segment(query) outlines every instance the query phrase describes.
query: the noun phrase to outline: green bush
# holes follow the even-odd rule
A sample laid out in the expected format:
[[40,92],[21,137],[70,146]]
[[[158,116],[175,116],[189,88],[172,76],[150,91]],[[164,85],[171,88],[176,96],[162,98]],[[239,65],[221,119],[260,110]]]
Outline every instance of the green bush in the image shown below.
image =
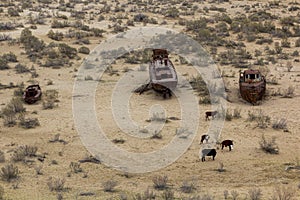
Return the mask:
[[12,17],[20,16],[18,10],[14,9],[16,8],[9,7],[7,13],[8,11],[8,15],[10,15]]
[[64,43],[60,43],[58,47],[59,48],[59,52],[62,54],[63,54],[64,57],[67,57],[71,59],[76,57],[77,55],[77,50],[75,48],[71,47],[68,45]]
[[3,54],[2,57],[4,59],[8,62],[18,62],[17,57],[14,53],[10,52],[9,53]]
[[38,54],[42,52],[42,51],[45,47],[45,43],[41,40],[40,41],[37,37],[33,36],[31,31],[27,28],[26,28],[22,30],[20,38],[20,42],[24,45],[26,52],[29,55],[33,55],[31,54],[36,53]]
[[166,17],[176,18],[179,17],[179,11],[176,7],[172,7],[168,9],[165,14]]
[[0,70],[10,69],[9,68],[8,61],[2,57],[0,57]]
[[28,68],[24,65],[18,63],[15,67],[15,68],[16,73],[26,73],[30,72],[30,69]]
[[90,52],[89,48],[87,47],[80,47],[78,50],[79,53],[85,54],[89,54]]
[[59,32],[55,32],[52,30],[50,30],[47,35],[50,39],[58,41],[61,41],[62,40],[64,36],[63,33]]

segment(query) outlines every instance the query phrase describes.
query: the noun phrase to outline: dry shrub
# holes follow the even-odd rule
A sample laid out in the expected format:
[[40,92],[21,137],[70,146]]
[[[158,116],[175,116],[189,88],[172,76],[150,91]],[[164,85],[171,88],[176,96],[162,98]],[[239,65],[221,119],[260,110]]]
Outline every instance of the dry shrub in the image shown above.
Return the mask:
[[231,194],[233,200],[237,200],[237,199],[239,195],[239,193],[237,191],[233,190],[232,189]]
[[208,96],[203,96],[205,97],[201,97],[199,100],[199,104],[211,104],[211,98]]
[[62,191],[66,188],[64,188],[65,180],[64,178],[58,178],[60,177],[53,178],[55,177],[50,177],[48,180],[47,184],[50,191],[55,191],[57,192]]
[[113,180],[109,180],[107,181],[102,184],[103,188],[104,191],[107,192],[114,192],[115,190],[116,185],[117,187],[117,182]]
[[4,120],[4,125],[7,126],[14,126],[18,117],[18,115],[20,115],[25,112],[26,109],[24,108],[23,103],[21,99],[22,98],[13,98],[1,111],[1,115]]
[[36,153],[38,149],[36,146],[24,145],[26,146],[21,146],[14,150],[14,152],[11,158],[13,162],[24,161],[26,157],[26,156],[31,157],[36,156]]
[[26,68],[26,65],[20,64],[18,63],[15,67],[16,74],[17,72],[19,74],[26,73],[30,72],[30,70],[27,66]]
[[54,90],[46,90],[44,94],[43,93],[44,97],[42,105],[43,103],[43,109],[52,109],[57,105],[54,103],[58,102],[58,91]]
[[9,164],[5,165],[5,166],[1,168],[0,176],[2,180],[9,182],[13,179],[19,178],[18,177],[19,172],[18,167],[13,164]]
[[228,199],[229,194],[228,190],[224,190],[223,192],[224,198],[225,200]]
[[174,200],[175,199],[174,195],[174,191],[173,191],[169,189],[168,189],[164,191],[161,196],[162,200]]
[[158,190],[163,190],[168,188],[168,177],[166,175],[162,176],[160,175],[156,175],[158,176],[153,177],[152,182],[153,180],[154,188]]
[[293,86],[289,86],[285,91],[284,89],[283,97],[286,98],[293,98],[294,96],[295,87]]
[[227,121],[231,121],[233,117],[233,114],[229,111],[231,110],[226,110],[225,119]]
[[256,121],[259,128],[263,128],[263,129],[268,127],[268,125],[270,122],[270,117],[268,115],[264,114],[262,110],[260,109],[261,110],[253,111],[248,111],[248,119],[246,120],[251,121]]
[[260,200],[262,197],[262,190],[259,188],[251,188],[248,192],[249,196],[251,200]]
[[1,185],[0,187],[0,200],[4,200],[4,192],[5,194],[4,189]]
[[144,199],[147,199],[152,200],[150,199],[155,199],[156,195],[153,191],[148,188],[144,193]]
[[235,119],[240,118],[241,118],[241,109],[239,108],[235,108],[233,111],[233,118],[237,118]]
[[5,156],[4,152],[0,150],[0,163],[6,162],[5,161]]
[[157,197],[155,193],[151,190],[148,187],[146,191],[143,192],[145,193],[138,193],[133,195],[132,198],[134,200],[148,200],[157,199]]
[[36,175],[42,175],[43,174],[42,171],[43,166],[41,165],[38,165],[34,166],[34,169],[36,173]]
[[162,122],[166,122],[167,119],[166,118],[164,115],[164,113],[154,112],[152,115],[151,119],[149,120],[153,121]]
[[154,139],[162,139],[162,137],[163,137],[161,133],[157,131],[155,131],[155,133],[149,138]]
[[208,194],[205,194],[201,196],[200,195],[196,196],[193,196],[186,199],[188,200],[214,200],[214,197],[212,195]]
[[287,120],[284,118],[277,120],[272,124],[272,128],[275,129],[282,129],[287,130]]
[[290,186],[277,186],[274,188],[274,192],[271,198],[273,200],[292,200],[295,195],[295,190]]
[[217,170],[219,172],[225,172],[226,170],[225,171],[223,162],[219,162],[219,164]]
[[180,190],[185,193],[192,193],[195,189],[196,191],[196,181],[194,180],[185,180],[184,182],[183,180],[182,186],[181,184]]
[[259,141],[260,147],[264,152],[272,154],[277,154],[279,153],[279,149],[276,143],[276,138],[274,137],[273,136],[271,140],[267,140],[263,134],[260,143]]
[[75,162],[71,162],[69,166],[71,170],[71,172],[78,173],[82,172],[83,171],[81,167],[80,168],[80,163]]
[[36,118],[32,118],[24,119],[26,118],[21,118],[20,121],[19,125],[23,128],[27,129],[34,128],[37,126],[40,126],[39,120]]

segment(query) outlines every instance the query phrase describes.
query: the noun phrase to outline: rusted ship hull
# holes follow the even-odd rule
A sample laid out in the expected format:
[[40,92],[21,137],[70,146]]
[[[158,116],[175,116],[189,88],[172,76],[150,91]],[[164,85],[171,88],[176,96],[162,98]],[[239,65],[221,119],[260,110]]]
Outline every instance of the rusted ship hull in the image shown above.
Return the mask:
[[23,99],[26,103],[31,104],[35,103],[36,102],[41,99],[42,93],[41,89],[39,85],[31,85],[27,87],[23,94]]
[[240,93],[242,98],[250,103],[255,104],[260,100],[262,100],[266,90],[266,81],[264,76],[257,70],[244,70],[246,71],[240,73],[240,78],[239,83]]
[[240,93],[242,98],[248,102],[254,104],[258,102],[256,101],[262,100],[263,97],[265,93],[266,89],[266,84],[263,82],[258,84],[252,85],[247,84],[249,83],[240,83]]
[[153,52],[153,59],[150,64],[149,67],[150,83],[153,89],[158,92],[162,92],[163,93],[167,91],[171,91],[176,88],[178,80],[177,81],[177,76],[173,63],[169,60],[167,51],[163,49],[154,49]]

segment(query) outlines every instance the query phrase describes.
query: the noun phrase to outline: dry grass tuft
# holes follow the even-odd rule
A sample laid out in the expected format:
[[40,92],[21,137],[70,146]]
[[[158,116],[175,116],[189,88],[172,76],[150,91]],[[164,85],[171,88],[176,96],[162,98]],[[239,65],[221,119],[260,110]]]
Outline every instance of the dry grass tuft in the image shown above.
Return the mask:
[[53,177],[50,177],[48,180],[47,184],[50,191],[54,191],[59,192],[64,190],[65,179],[63,178],[55,177],[57,178]]
[[1,168],[0,175],[1,179],[5,181],[9,182],[13,179],[14,179],[18,178],[19,172],[18,167],[13,164],[8,164],[6,165]]
[[155,189],[160,190],[164,190],[168,188],[168,176],[164,175],[165,176],[160,175],[156,175],[158,176],[153,177],[152,182],[153,180],[154,187]]
[[277,139],[274,137],[273,136],[271,140],[267,140],[263,134],[260,142],[259,141],[260,147],[264,152],[272,154],[277,154],[279,153],[279,149],[277,145],[275,140]]

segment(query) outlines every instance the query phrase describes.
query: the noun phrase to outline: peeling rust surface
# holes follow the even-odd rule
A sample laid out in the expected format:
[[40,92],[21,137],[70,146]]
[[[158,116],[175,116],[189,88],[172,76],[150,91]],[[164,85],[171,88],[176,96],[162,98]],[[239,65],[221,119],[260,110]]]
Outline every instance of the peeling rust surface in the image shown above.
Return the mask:
[[26,103],[31,104],[32,104],[36,102],[41,99],[42,92],[40,86],[38,85],[31,85],[27,87],[23,94],[23,99]]
[[246,71],[240,73],[239,85],[240,89],[240,93],[242,98],[250,103],[255,104],[258,102],[256,101],[262,100],[266,90],[266,82],[265,77],[261,74],[259,70],[244,70]]

